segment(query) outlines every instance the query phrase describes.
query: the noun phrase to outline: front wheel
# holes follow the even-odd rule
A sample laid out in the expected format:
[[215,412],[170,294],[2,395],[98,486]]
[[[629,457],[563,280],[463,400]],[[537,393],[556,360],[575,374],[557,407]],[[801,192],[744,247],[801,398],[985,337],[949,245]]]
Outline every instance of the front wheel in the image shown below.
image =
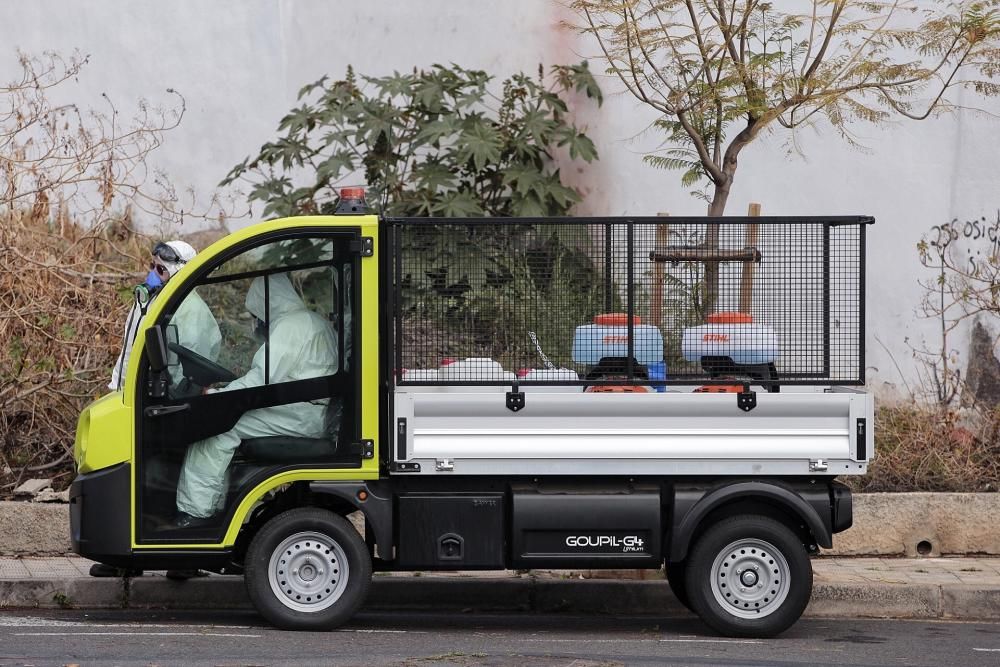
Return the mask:
[[250,599],[259,613],[275,626],[289,630],[328,630],[347,622],[364,602],[370,586],[372,568],[369,553],[357,532],[346,519],[329,511],[317,508],[300,508],[285,512],[267,522],[252,540],[245,559],[245,581]]
[[805,547],[795,533],[782,523],[767,516],[744,515],[727,518],[708,528],[693,547],[688,562],[686,590],[693,610],[712,628],[723,635],[742,637],[769,637],[781,633],[797,621],[808,604],[812,589],[812,569]]

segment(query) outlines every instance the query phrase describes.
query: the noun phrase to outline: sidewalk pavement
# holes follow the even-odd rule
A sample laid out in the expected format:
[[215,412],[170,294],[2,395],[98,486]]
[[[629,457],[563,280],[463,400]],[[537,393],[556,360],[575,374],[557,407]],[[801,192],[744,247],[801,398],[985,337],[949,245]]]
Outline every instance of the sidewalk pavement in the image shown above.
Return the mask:
[[[370,610],[504,611],[559,612],[586,614],[669,615],[686,613],[657,572],[631,571],[535,571],[525,574],[510,571],[446,573],[376,573],[366,608]],[[1000,558],[814,558],[814,591],[806,616],[821,617],[934,618],[1000,621]],[[34,558],[0,558],[0,608],[90,608],[229,609],[250,607],[241,577],[216,575],[182,582],[170,581],[157,571],[132,579],[92,578],[87,573],[92,562],[76,557]]]

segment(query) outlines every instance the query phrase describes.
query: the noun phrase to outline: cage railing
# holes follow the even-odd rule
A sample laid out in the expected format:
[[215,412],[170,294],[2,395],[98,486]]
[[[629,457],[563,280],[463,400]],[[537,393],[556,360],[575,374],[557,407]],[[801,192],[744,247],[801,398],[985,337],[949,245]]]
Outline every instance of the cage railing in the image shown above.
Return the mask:
[[390,218],[385,226],[393,256],[389,268],[395,384],[406,386],[544,386],[587,387],[591,390],[661,390],[672,385],[756,384],[775,391],[782,385],[864,384],[865,229],[872,217],[819,217],[445,218]]

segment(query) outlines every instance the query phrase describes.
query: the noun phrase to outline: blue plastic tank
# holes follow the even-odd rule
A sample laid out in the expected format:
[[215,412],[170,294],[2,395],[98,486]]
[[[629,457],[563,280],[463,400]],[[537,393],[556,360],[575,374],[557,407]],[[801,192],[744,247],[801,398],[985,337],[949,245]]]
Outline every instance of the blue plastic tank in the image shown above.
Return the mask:
[[[581,325],[576,328],[571,352],[573,362],[590,366],[595,365],[605,358],[624,358],[628,356],[628,329],[625,317],[598,316],[593,324]],[[664,360],[662,335],[657,327],[635,323],[633,327],[634,337],[634,358],[638,363],[648,366]],[[611,324],[599,323],[608,321],[621,323]]]

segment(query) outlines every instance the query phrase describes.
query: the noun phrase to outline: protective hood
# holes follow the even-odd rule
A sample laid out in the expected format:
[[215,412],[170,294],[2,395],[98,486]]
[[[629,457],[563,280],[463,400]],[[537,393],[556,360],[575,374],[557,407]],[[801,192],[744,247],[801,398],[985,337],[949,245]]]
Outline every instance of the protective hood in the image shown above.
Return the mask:
[[170,276],[174,275],[183,267],[185,263],[189,262],[195,258],[197,251],[189,244],[183,241],[177,240],[165,242],[177,255],[183,261],[174,263],[163,260],[161,256],[160,260],[167,269]]
[[[286,273],[258,277],[253,280],[247,294],[246,301],[246,308],[255,317],[263,321],[272,322],[292,312],[306,310],[307,308],[292,285]],[[267,280],[267,290],[269,302],[269,308],[265,308],[265,280]]]

